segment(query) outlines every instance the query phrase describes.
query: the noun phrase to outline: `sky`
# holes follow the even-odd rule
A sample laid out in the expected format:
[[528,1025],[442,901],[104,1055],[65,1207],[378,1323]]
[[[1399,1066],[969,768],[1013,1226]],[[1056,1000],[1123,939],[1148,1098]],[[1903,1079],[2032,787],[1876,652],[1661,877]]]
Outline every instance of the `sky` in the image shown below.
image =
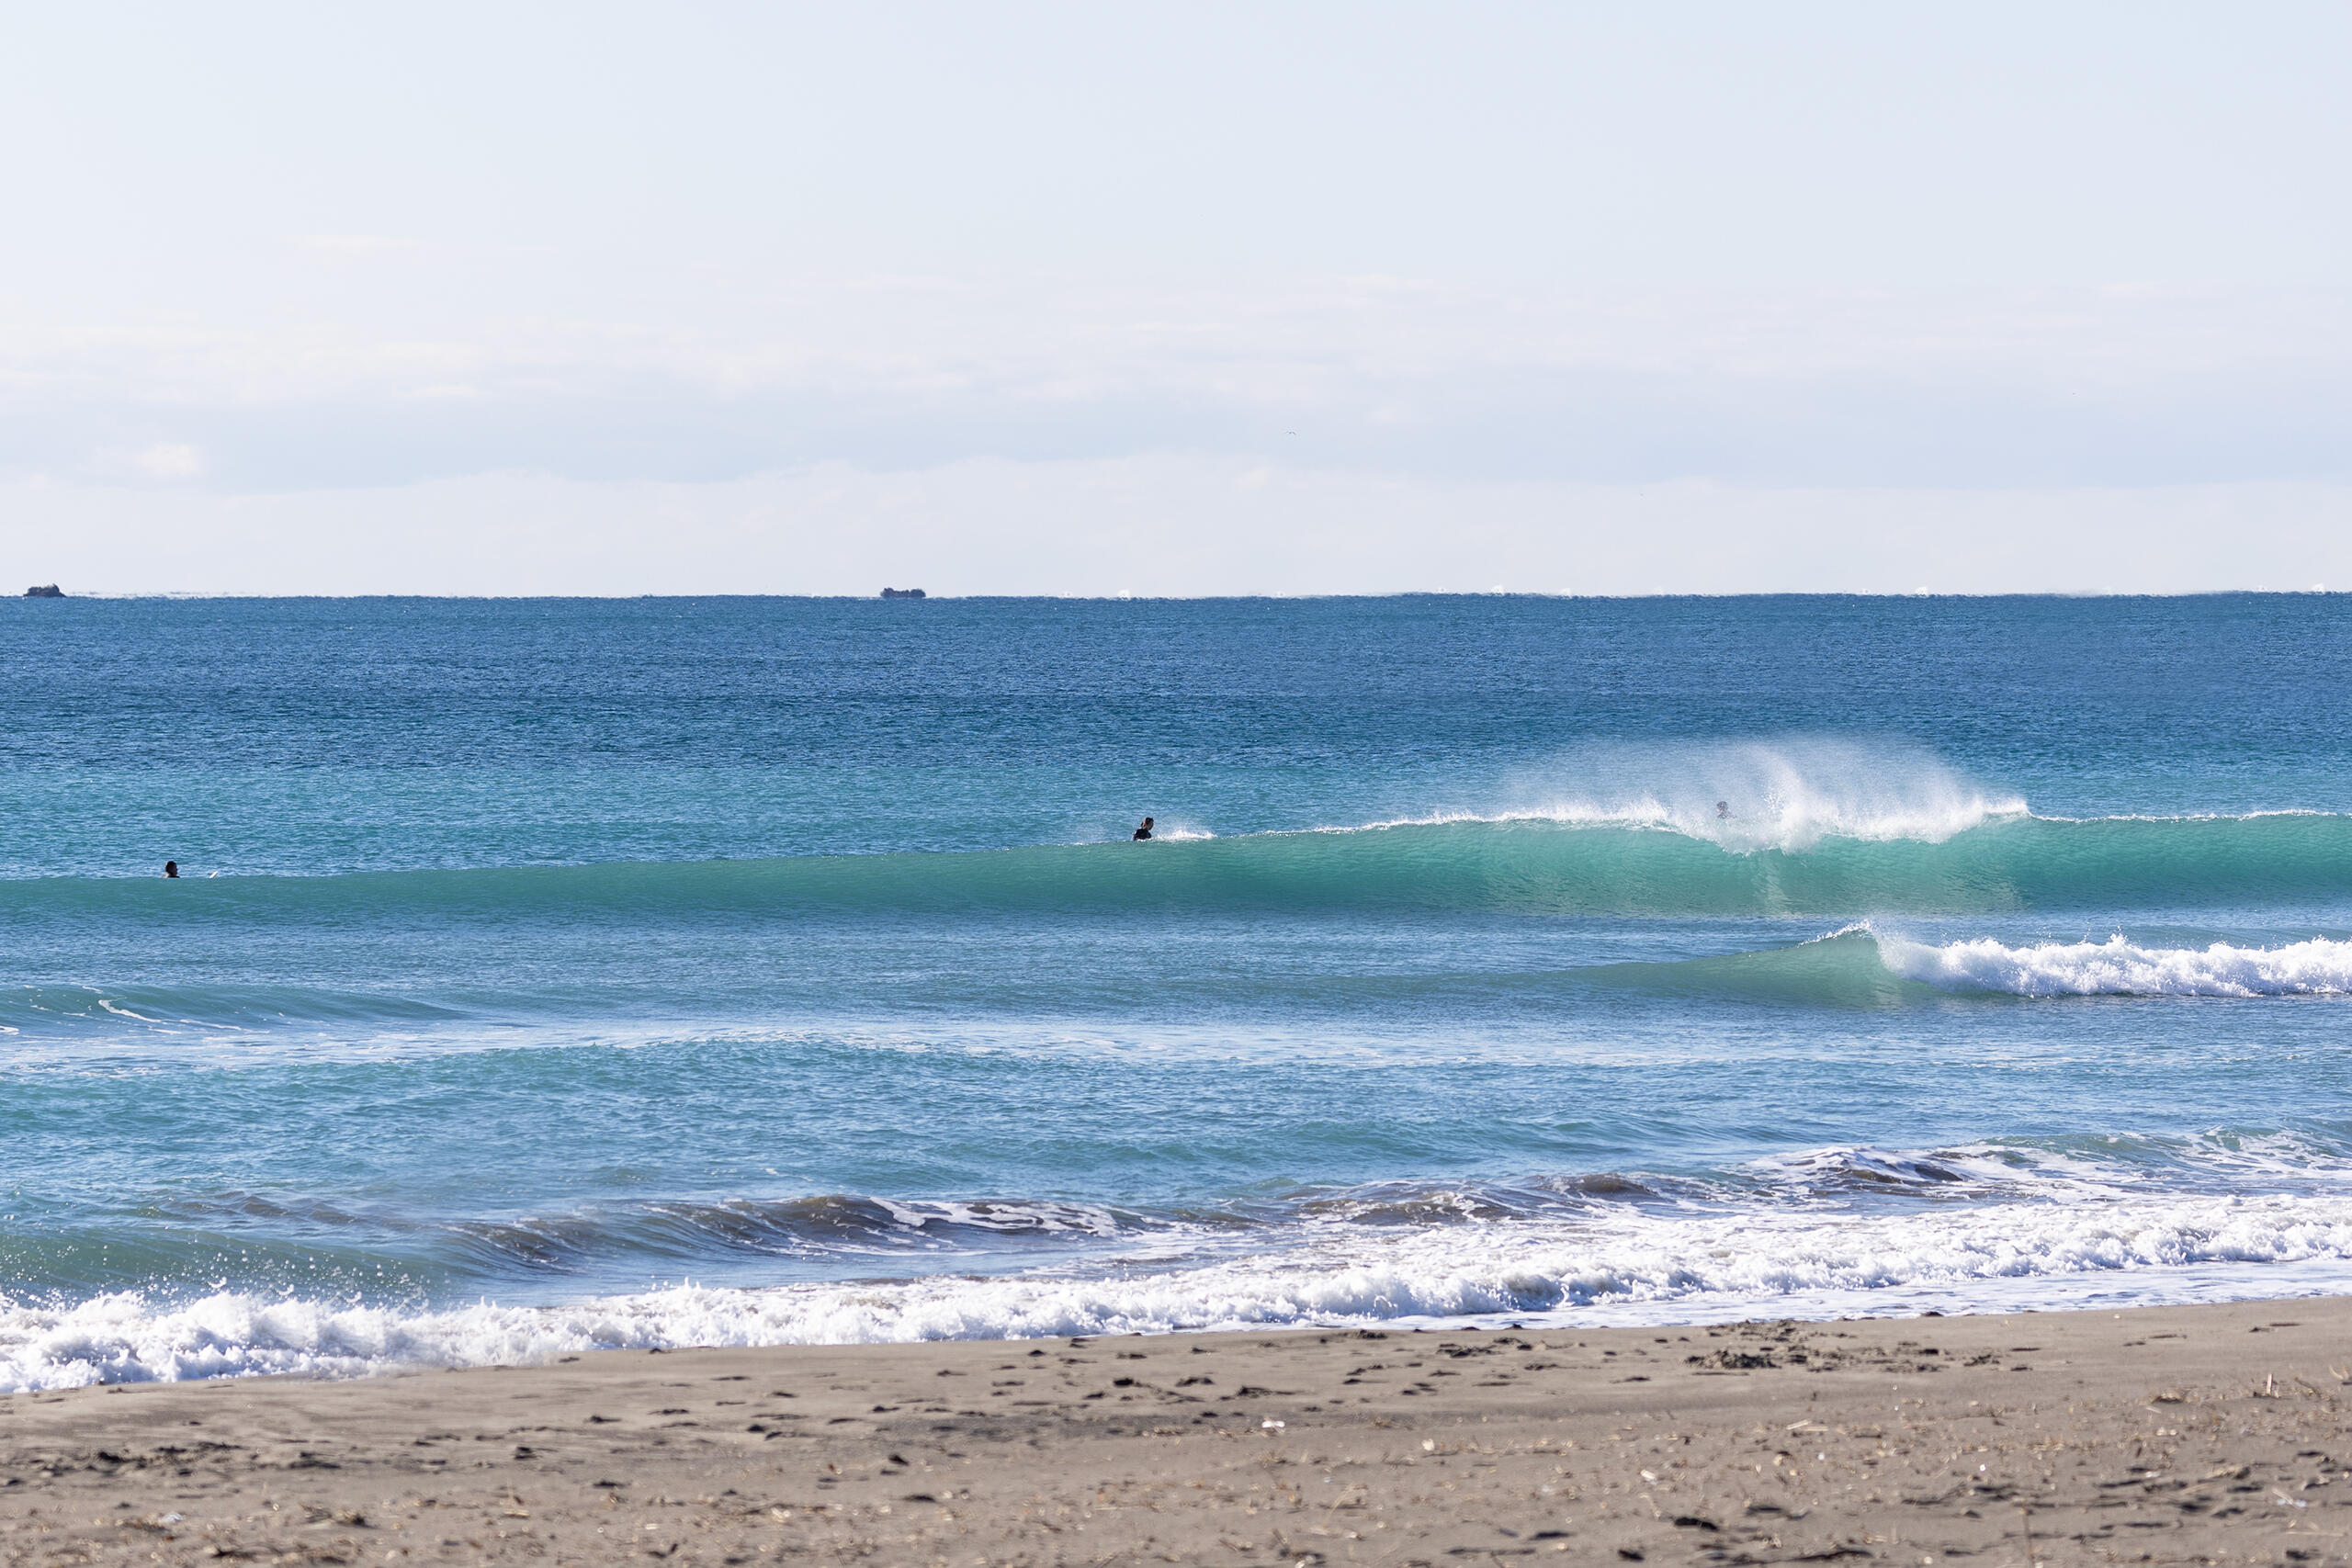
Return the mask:
[[68,592],[2171,592],[2352,585],[2352,6],[2314,5],[989,6],[147,5],[0,7],[0,558]]

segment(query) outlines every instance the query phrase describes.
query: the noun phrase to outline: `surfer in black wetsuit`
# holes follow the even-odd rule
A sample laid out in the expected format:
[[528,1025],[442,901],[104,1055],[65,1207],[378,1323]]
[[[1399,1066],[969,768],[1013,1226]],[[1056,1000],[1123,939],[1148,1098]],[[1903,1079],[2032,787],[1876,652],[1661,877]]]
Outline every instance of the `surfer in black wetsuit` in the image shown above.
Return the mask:
[[1153,836],[1152,830],[1155,819],[1148,816],[1134,832],[1133,837],[1134,841],[1150,840]]
[[175,860],[167,860],[164,865],[163,873],[164,877],[171,879],[177,879],[180,874]]

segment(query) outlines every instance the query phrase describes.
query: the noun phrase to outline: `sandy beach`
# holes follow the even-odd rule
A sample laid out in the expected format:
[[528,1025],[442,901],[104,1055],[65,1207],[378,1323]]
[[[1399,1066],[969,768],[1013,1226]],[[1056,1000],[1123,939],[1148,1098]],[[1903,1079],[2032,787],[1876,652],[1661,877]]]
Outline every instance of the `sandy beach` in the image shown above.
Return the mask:
[[558,1362],[333,1382],[252,1380],[95,1389],[0,1398],[0,1558],[11,1564],[217,1561],[754,1562],[807,1558],[944,1564],[1158,1562],[1430,1564],[1561,1555],[1573,1562],[2313,1562],[2352,1561],[2352,1452],[2341,1374],[2352,1373],[2352,1301],[2326,1299],[2133,1311],[1616,1330],[1342,1331],[744,1350],[612,1351]]

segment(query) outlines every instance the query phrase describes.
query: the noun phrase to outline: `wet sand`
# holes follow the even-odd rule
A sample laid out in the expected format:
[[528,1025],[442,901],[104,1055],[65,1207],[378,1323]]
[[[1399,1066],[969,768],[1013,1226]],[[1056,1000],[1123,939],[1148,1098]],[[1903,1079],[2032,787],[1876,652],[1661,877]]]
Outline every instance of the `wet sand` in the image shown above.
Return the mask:
[[2172,1309],[1637,1330],[1329,1331],[829,1348],[602,1353],[545,1366],[429,1373],[342,1383],[256,1380],[0,1396],[0,1563],[362,1562],[736,1562],[844,1559],[914,1564],[1150,1562],[1434,1564],[1533,1559],[1590,1563],[2352,1562],[2351,1299]]

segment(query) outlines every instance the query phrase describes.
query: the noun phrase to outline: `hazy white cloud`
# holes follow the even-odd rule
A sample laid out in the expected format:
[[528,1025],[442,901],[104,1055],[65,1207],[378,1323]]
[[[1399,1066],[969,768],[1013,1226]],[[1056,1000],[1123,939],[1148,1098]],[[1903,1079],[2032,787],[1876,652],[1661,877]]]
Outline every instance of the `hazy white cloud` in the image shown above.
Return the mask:
[[336,261],[365,260],[417,252],[423,248],[417,240],[391,236],[359,234],[312,234],[294,237],[293,243],[302,251],[314,257]]
[[1426,590],[1614,593],[1816,591],[1984,592],[2032,587],[2088,592],[2352,586],[2352,485],[2277,484],[2015,490],[1770,489],[1689,481],[1645,486],[1430,480],[1216,459],[1148,457],[1029,464],[991,458],[887,474],[832,465],[716,484],[591,483],[539,476],[494,475],[408,486],[246,496],[19,482],[0,487],[0,547],[31,576],[78,592],[535,593],[872,593],[887,583],[949,593],[1155,594],[1374,592]]
[[134,467],[151,478],[166,480],[192,479],[205,471],[202,450],[192,444],[165,442],[152,446],[138,453],[132,459]]
[[890,279],[809,285],[724,305],[725,331],[693,321],[492,320],[398,334],[330,322],[235,326],[181,318],[76,330],[51,320],[0,322],[0,473],[96,478],[87,456],[163,426],[204,446],[209,483],[247,491],[410,482],[520,468],[582,479],[717,480],[835,460],[870,468],[924,468],[982,457],[1069,461],[1187,453],[1430,478],[1950,487],[2352,479],[2352,291],[2192,288],[1609,293],[1341,279],[1317,285],[1174,288]]

